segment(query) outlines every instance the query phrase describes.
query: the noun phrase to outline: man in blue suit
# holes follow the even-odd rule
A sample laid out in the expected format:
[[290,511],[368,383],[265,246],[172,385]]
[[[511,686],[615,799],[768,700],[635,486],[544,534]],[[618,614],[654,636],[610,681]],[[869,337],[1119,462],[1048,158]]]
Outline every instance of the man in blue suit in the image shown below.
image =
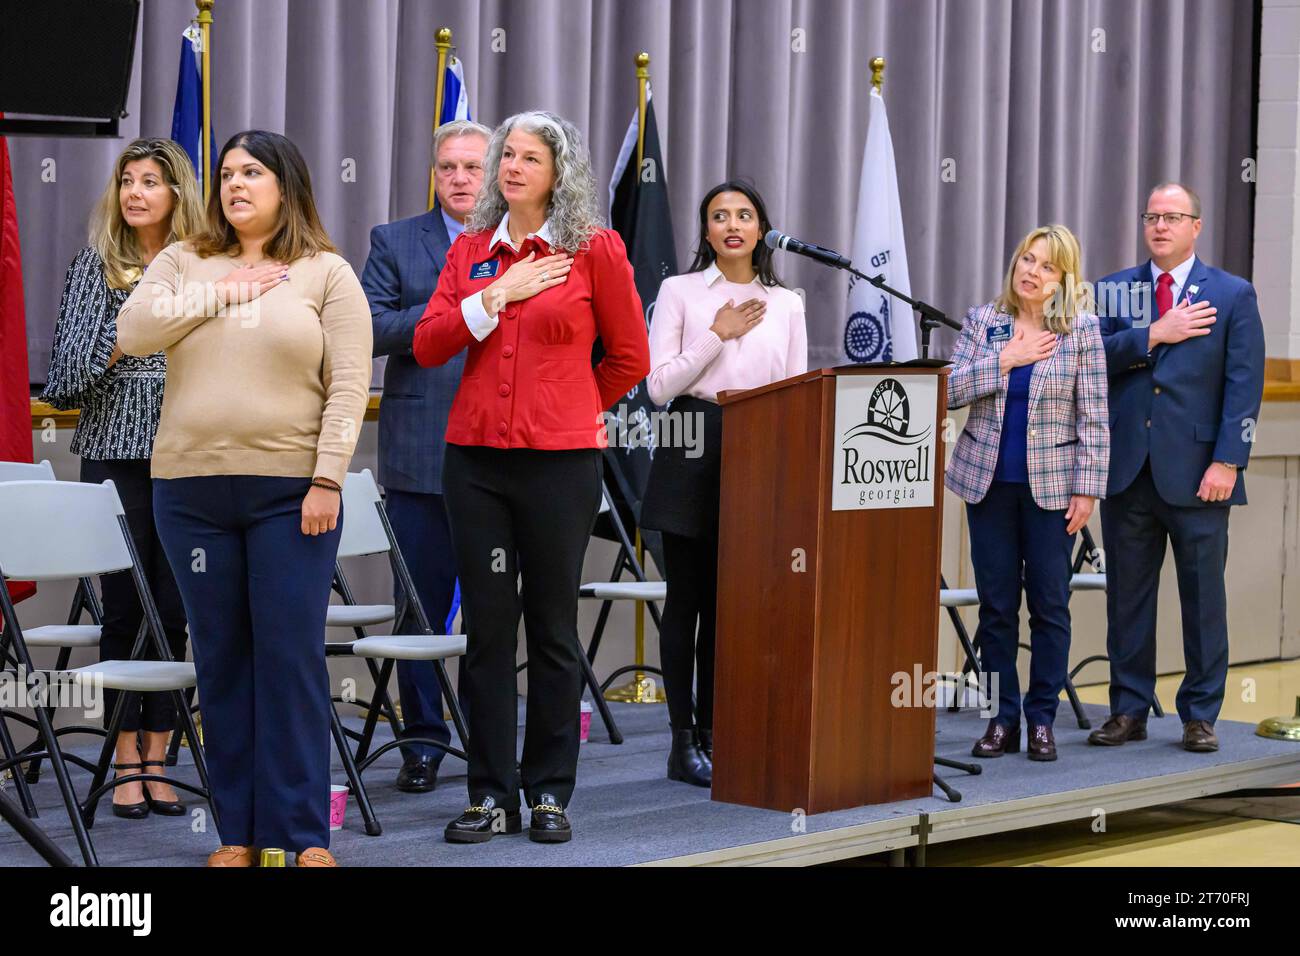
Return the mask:
[[1264,336],[1254,288],[1246,280],[1209,266],[1194,255],[1202,223],[1199,197],[1184,185],[1166,182],[1151,191],[1142,220],[1150,261],[1100,280],[1096,295],[1108,365],[1111,445],[1107,495],[1101,507],[1107,573],[1108,651],[1111,667],[1110,718],[1088,738],[1091,744],[1112,746],[1145,738],[1147,713],[1155,698],[1157,589],[1168,540],[1172,545],[1179,587],[1186,672],[1176,698],[1185,749],[1201,753],[1219,749],[1213,726],[1222,705],[1229,659],[1225,575],[1230,505],[1246,503],[1244,479],[1262,398],[1264,371]]
[[[424,214],[373,228],[370,253],[361,278],[372,312],[374,355],[387,355],[379,422],[379,475],[395,536],[431,625],[440,630],[452,608],[456,571],[441,483],[447,421],[464,365],[464,354],[439,367],[421,368],[411,355],[414,331],[436,287],[450,245],[462,231],[482,185],[485,154],[490,131],[479,124],[461,121],[441,125],[434,137],[436,207]],[[444,719],[441,691],[433,662],[399,661],[397,665],[399,692],[406,735],[449,742],[451,734]],[[443,751],[423,745],[402,746],[404,762],[397,779],[397,789],[409,792],[432,791]]]

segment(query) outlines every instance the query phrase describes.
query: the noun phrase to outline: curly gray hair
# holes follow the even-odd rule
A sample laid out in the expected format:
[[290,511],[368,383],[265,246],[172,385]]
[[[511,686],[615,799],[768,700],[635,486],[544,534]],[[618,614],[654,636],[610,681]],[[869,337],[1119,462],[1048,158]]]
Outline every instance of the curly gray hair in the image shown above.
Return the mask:
[[599,209],[597,189],[588,151],[577,128],[558,115],[545,111],[526,111],[507,118],[493,133],[488,145],[482,190],[466,224],[467,231],[474,232],[495,229],[507,211],[507,203],[500,189],[498,176],[505,140],[512,130],[519,129],[539,137],[550,148],[555,168],[555,180],[547,210],[555,247],[571,254],[580,250],[605,224]]

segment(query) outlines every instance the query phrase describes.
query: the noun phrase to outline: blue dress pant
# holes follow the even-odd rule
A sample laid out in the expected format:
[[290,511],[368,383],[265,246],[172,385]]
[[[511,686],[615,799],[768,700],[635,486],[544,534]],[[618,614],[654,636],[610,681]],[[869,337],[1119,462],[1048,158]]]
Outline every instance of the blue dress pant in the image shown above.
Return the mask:
[[334,531],[312,537],[301,531],[301,508],[311,478],[219,475],[154,480],[154,504],[157,527],[183,599],[188,620],[202,712],[205,750],[223,844],[279,848],[292,852],[329,845],[330,690],[325,658],[325,621],[343,516]]
[[1031,658],[1029,687],[1023,699],[1023,711],[1028,723],[1052,725],[1067,675],[1071,629],[1069,605],[1074,535],[1066,533],[1065,510],[1044,510],[1033,499],[1029,483],[994,481],[982,502],[967,505],[972,557],[979,601],[979,622],[976,638],[984,671],[998,679],[998,721],[1011,728],[1018,727],[1022,704],[1016,663],[1019,639],[1022,580],[1029,611]]
[[1172,543],[1179,590],[1186,671],[1175,701],[1180,719],[1216,721],[1222,704],[1229,661],[1225,575],[1228,546],[1229,506],[1187,507],[1167,504],[1155,488],[1148,461],[1129,487],[1103,502],[1101,512],[1107,569],[1107,651],[1111,665],[1110,711],[1144,720],[1155,698],[1156,670],[1156,623],[1159,579],[1168,544]]
[[[420,602],[435,633],[442,633],[454,597],[456,568],[450,530],[442,495],[389,490],[385,494],[385,508]],[[443,715],[442,689],[438,681],[434,661],[399,661],[395,664],[405,733],[409,737],[423,737],[450,743],[451,734]],[[439,764],[446,752],[425,744],[401,747],[404,758],[427,757]],[[412,614],[399,621],[395,633],[418,633]],[[395,604],[401,605],[402,599],[400,584],[394,581]]]

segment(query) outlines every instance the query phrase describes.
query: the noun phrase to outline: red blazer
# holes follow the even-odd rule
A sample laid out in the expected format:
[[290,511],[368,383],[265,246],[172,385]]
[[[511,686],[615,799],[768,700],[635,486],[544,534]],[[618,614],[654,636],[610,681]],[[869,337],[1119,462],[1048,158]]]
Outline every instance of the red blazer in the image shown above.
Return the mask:
[[[412,353],[420,366],[442,365],[468,347],[464,372],[451,410],[445,439],[452,444],[553,450],[604,447],[607,443],[601,414],[649,373],[649,351],[646,323],[623,242],[615,230],[603,229],[575,256],[567,281],[524,301],[511,303],[499,312],[497,327],[478,342],[464,320],[460,303],[502,277],[511,264],[535,250],[539,258],[553,252],[541,237],[529,236],[517,252],[505,241],[488,250],[493,232],[463,233],[451,246],[435,292],[416,328]],[[592,347],[599,336],[605,355],[593,370]]]

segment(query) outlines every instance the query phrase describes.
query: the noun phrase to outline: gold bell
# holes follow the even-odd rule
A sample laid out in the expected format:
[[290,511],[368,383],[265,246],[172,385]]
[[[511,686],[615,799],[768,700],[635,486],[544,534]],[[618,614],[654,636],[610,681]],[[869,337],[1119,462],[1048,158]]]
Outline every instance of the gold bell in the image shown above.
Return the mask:
[[285,852],[283,849],[271,848],[261,850],[260,867],[278,867],[282,868],[286,866],[285,859]]
[[1263,720],[1257,726],[1256,734],[1263,737],[1282,740],[1300,741],[1300,697],[1297,697],[1295,715],[1291,717],[1274,717]]

